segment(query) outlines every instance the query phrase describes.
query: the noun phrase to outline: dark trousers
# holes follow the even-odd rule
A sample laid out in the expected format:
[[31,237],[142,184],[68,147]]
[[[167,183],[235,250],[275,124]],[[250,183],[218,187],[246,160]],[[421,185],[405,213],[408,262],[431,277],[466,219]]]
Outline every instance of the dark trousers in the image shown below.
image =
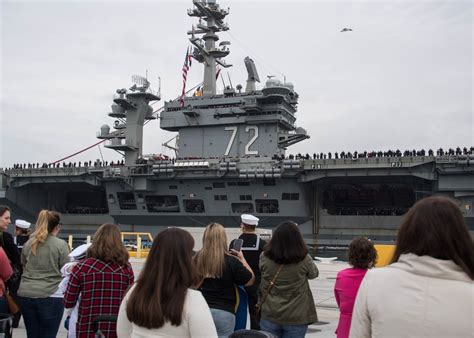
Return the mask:
[[12,295],[15,302],[19,307],[20,305],[20,311],[14,315],[13,320],[13,328],[17,328],[21,317],[21,306],[20,302],[19,297],[17,294],[18,288],[19,290],[20,280],[18,280],[18,282],[14,285],[10,285],[9,291],[11,295]]
[[5,297],[6,296],[2,296],[1,298],[0,296],[0,313],[5,314],[9,314],[9,310],[7,301]]
[[254,285],[247,287],[245,287],[247,293],[248,299],[248,306],[250,318],[251,329],[254,330],[260,330],[260,324],[257,318],[256,313],[256,306],[258,302],[258,290],[260,283],[260,277],[256,277]]
[[59,329],[63,314],[64,308],[62,301],[64,299],[51,297],[45,298],[35,298],[19,297],[28,338],[55,338]]

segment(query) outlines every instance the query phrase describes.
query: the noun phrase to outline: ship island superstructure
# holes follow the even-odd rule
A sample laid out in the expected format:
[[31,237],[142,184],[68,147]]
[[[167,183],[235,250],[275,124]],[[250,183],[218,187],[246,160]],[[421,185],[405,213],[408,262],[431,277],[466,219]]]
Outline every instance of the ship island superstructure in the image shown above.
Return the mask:
[[[224,21],[229,12],[223,9],[213,0],[194,1],[187,14],[199,21],[187,33],[192,47],[192,59],[204,67],[203,84],[197,93],[164,102],[163,108],[154,113],[151,103],[161,101],[161,93],[152,91],[147,77],[134,76],[132,88],[117,88],[109,116],[115,119],[112,130],[107,124],[101,127],[96,137],[105,141],[105,147],[121,152],[124,157],[123,165],[30,168],[9,170],[0,175],[0,203],[9,204],[17,215],[30,219],[42,208],[54,209],[63,213],[66,225],[65,233],[85,235],[93,233],[98,225],[106,221],[118,222],[124,230],[153,232],[168,226],[204,226],[211,222],[219,222],[228,227],[239,226],[241,213],[252,213],[259,217],[261,227],[272,228],[288,218],[298,223],[309,245],[347,245],[354,236],[366,236],[380,243],[392,243],[402,216],[418,199],[435,194],[443,194],[457,199],[472,234],[474,230],[474,158],[473,154],[402,156],[398,154],[348,157],[290,156],[286,154],[289,147],[308,138],[307,132],[295,123],[299,97],[292,83],[269,77],[261,90],[256,87],[260,80],[254,61],[247,56],[244,60],[247,71],[247,86],[226,86],[222,93],[217,93],[216,82],[219,68],[231,67],[224,60],[230,53],[230,41],[220,41],[218,33],[230,29]],[[175,158],[143,155],[142,150],[143,128],[146,121],[159,119],[161,129],[176,133]]]

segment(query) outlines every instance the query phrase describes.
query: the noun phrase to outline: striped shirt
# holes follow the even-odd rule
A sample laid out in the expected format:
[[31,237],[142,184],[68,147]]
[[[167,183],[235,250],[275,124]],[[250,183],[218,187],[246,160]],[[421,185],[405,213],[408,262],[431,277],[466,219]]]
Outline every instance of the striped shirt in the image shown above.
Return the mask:
[[[106,263],[100,260],[93,258],[88,258],[76,265],[73,269],[68,286],[64,295],[64,303],[66,308],[70,308],[74,307],[80,295],[79,312],[76,326],[77,338],[88,337],[95,337],[92,324],[95,318],[100,315],[108,315],[117,316],[118,314],[121,302],[127,290],[134,282],[134,277],[131,265],[121,266],[115,263]],[[116,337],[116,327],[115,323],[103,323],[99,325],[100,331],[107,337]]]

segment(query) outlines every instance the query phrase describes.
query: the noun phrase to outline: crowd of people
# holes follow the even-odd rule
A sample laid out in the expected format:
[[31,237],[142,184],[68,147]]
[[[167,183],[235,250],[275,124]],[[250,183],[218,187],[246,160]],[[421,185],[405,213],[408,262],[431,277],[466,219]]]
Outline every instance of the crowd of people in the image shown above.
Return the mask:
[[98,160],[94,161],[90,161],[68,162],[61,162],[47,163],[45,162],[41,164],[39,162],[35,163],[24,163],[14,164],[11,169],[37,169],[60,168],[74,168],[79,167],[77,168],[85,167],[83,168],[92,167],[115,167],[124,165],[124,160],[118,161],[109,161],[111,162]]
[[[285,159],[304,159],[308,160],[313,159],[346,159],[369,158],[394,157],[410,157],[431,156],[435,156],[435,152],[431,149],[426,151],[425,149],[417,150],[415,149],[402,151],[398,150],[378,151],[362,151],[346,152],[344,151],[332,153],[331,152],[325,153],[313,153],[311,156],[309,153],[303,154],[299,153],[295,155],[291,154],[285,157],[280,157],[276,156],[273,158],[282,160]],[[440,148],[436,150],[436,156],[474,155],[474,147],[464,147],[462,148],[458,147],[456,148],[450,148],[447,150]]]
[[[408,157],[431,156],[443,156],[470,155],[474,155],[474,147],[458,147],[445,150],[442,148],[437,149],[436,152],[431,149],[426,151],[425,149],[417,150],[416,149],[402,151],[398,150],[378,151],[356,151],[352,152],[348,151],[320,153],[306,154],[299,153],[295,155],[294,154],[284,155],[273,155],[271,159],[283,161],[288,159],[293,160],[328,159],[346,159],[369,158],[394,157]],[[97,167],[113,167],[124,166],[124,160],[118,161],[104,161],[98,160],[92,161],[69,162],[39,163],[20,163],[14,164],[12,168],[8,168],[5,170],[30,169],[66,168]],[[155,155],[149,158],[145,158],[141,157],[136,160],[136,164],[140,165],[144,165],[152,163],[156,161],[165,161],[173,164],[177,161],[189,160],[192,161],[200,161],[208,159],[230,159],[233,157],[211,157],[207,158],[195,157],[180,157],[174,158],[163,155]],[[244,155],[243,158],[250,157],[250,155]],[[261,157],[259,154],[254,157]],[[141,171],[146,172],[143,168]]]
[[[99,227],[90,245],[82,245],[70,252],[67,243],[58,237],[61,227],[61,215],[55,211],[41,210],[33,232],[29,234],[27,221],[16,220],[15,238],[7,230],[11,217],[9,208],[0,205],[0,313],[22,314],[28,337],[56,337],[66,308],[68,337],[94,337],[99,330],[104,337],[152,337],[175,336],[227,337],[246,326],[247,306],[252,330],[258,330],[270,337],[304,337],[310,325],[318,320],[315,303],[309,284],[319,273],[296,223],[287,220],[276,227],[270,240],[266,242],[256,234],[259,218],[248,214],[241,215],[241,235],[231,241],[229,247],[224,225],[211,222],[204,230],[201,250],[194,252],[194,240],[190,233],[180,228],[169,228],[158,233],[153,242],[147,259],[139,277],[135,278],[118,225],[104,224]],[[437,336],[472,336],[472,290],[474,283],[474,245],[458,206],[450,198],[434,196],[418,201],[404,217],[399,229],[393,262],[386,267],[373,269],[378,258],[373,243],[367,238],[355,238],[348,248],[348,261],[351,267],[338,272],[333,292],[340,310],[340,317],[336,332],[337,337]],[[21,255],[17,245],[22,246]]]

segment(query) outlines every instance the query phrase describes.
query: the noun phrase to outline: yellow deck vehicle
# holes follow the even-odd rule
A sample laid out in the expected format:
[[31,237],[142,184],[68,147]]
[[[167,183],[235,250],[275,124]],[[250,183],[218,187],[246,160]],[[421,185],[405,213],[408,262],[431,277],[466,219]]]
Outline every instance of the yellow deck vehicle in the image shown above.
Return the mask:
[[151,248],[152,242],[153,242],[153,238],[150,233],[134,232],[121,232],[122,241],[126,247],[129,252],[130,257],[141,258],[146,258]]

